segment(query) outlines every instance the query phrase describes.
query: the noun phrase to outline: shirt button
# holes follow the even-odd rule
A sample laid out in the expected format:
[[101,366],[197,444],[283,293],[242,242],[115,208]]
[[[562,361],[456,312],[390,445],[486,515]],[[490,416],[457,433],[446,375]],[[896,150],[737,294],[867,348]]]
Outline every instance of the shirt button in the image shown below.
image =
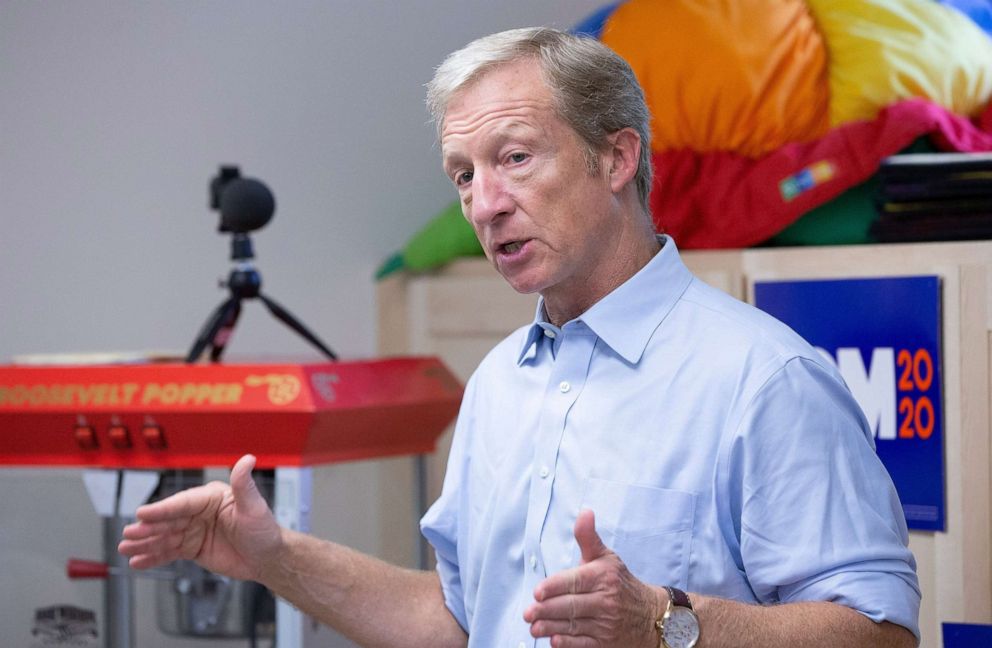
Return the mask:
[[553,330],[545,329],[544,330],[544,335],[549,338],[551,339],[555,339],[556,338],[556,334]]
[[561,393],[567,393],[570,389],[571,387],[569,382],[567,381],[562,381],[559,386]]
[[536,570],[537,568],[537,560],[536,555],[531,554],[529,561],[530,567],[531,565],[532,570]]
[[526,644],[524,642],[520,642],[518,645],[518,648],[526,648]]
[[539,474],[541,478],[547,478],[550,473],[550,472],[547,466],[542,466],[540,469]]

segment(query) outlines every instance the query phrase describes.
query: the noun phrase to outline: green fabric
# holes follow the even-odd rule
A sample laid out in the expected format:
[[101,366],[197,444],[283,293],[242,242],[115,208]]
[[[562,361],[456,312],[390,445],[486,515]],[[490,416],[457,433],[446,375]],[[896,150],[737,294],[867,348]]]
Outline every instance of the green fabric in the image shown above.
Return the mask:
[[876,176],[872,176],[869,180],[848,190],[836,198],[809,211],[788,227],[768,241],[768,245],[779,246],[864,244],[871,241],[870,228],[877,216],[873,200],[878,191],[880,183]]
[[398,271],[405,269],[405,266],[401,252],[396,252],[384,261],[377,270],[375,274],[375,279],[380,280]]
[[403,270],[419,272],[430,270],[441,266],[459,257],[483,255],[483,251],[473,230],[462,214],[460,203],[456,201],[446,206],[409,240],[403,250],[392,255],[381,264],[376,273],[377,281],[395,272]]
[[436,268],[456,258],[464,256],[476,256],[484,253],[471,226],[463,216],[459,201],[454,201],[440,212],[408,242],[403,251],[403,258],[407,268],[414,271],[422,271]]
[[[771,246],[832,245],[861,244],[875,242],[869,230],[877,217],[875,201],[880,192],[880,182],[876,173],[864,183],[852,187],[833,200],[811,210],[762,245]],[[925,136],[919,138],[899,153],[928,153],[938,151]]]

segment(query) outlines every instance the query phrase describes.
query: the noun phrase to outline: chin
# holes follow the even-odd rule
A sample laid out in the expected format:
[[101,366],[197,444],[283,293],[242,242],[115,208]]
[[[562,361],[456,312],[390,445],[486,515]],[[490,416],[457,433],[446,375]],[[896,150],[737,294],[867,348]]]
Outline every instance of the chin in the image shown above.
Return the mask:
[[517,292],[523,294],[531,294],[540,292],[543,287],[543,283],[533,280],[533,278],[511,277],[504,275],[502,276],[510,286]]
[[496,269],[506,282],[517,292],[523,294],[530,294],[543,292],[555,283],[555,275],[546,263],[531,262],[527,264],[509,265],[501,267],[501,264],[496,264]]

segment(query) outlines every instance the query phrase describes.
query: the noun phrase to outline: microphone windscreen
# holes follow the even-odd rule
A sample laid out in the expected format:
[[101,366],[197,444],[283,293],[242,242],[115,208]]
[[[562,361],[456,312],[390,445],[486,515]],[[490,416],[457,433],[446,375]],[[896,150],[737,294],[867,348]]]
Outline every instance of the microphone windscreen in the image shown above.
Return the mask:
[[222,231],[239,232],[247,232],[259,229],[270,221],[275,211],[275,200],[271,191],[260,181],[249,178],[238,178],[228,182],[224,187],[220,199],[221,223]]

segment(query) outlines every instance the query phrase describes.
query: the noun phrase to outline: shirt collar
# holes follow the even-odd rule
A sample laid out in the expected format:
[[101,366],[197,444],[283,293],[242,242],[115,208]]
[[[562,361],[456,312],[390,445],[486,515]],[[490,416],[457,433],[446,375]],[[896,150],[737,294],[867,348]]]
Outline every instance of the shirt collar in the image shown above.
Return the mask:
[[[578,318],[613,350],[631,364],[637,363],[654,332],[677,302],[692,280],[692,275],[683,263],[673,240],[666,235],[659,235],[660,251],[638,272],[595,304]],[[525,338],[518,357],[518,365],[535,356],[537,347],[548,327],[555,328],[547,321],[542,297],[538,302],[534,320]]]
[[528,331],[520,350],[517,361],[518,366],[522,364],[526,361],[535,357],[537,352],[537,348],[543,334],[542,324],[545,324],[543,317],[543,298],[539,298],[534,321]]

